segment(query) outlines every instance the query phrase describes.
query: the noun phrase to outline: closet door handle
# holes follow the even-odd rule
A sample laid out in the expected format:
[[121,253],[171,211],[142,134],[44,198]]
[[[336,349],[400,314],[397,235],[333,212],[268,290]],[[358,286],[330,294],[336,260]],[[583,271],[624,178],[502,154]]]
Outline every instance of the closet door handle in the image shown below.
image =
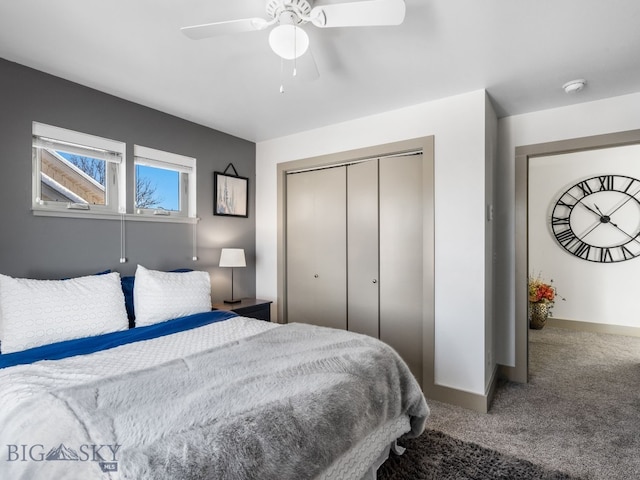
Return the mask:
[[373,279],[372,282],[374,284],[378,283],[377,282],[377,279]]
[[319,276],[320,275],[316,274],[315,273],[314,278],[319,278]]

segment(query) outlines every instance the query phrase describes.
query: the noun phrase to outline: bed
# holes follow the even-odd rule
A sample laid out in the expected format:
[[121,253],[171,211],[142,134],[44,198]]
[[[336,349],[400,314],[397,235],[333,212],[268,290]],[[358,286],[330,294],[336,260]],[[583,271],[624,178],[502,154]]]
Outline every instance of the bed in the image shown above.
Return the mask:
[[[74,303],[76,286],[65,282],[16,279],[0,275],[0,420],[0,478],[37,480],[54,478],[103,479],[375,479],[376,469],[396,447],[395,440],[402,436],[418,436],[423,430],[429,411],[422,392],[403,360],[386,344],[366,336],[328,328],[296,323],[281,325],[238,316],[230,312],[210,311],[210,283],[205,272],[158,272],[137,268],[132,298],[118,272],[69,280],[73,283],[111,284],[118,321],[108,326],[93,318],[100,327],[80,336],[71,328],[42,337],[34,343],[16,342],[17,321],[24,328],[26,307],[31,320],[41,314],[50,322],[51,304]],[[17,301],[25,287],[31,298],[31,308]],[[53,287],[64,291],[48,292],[42,304],[33,296]],[[208,299],[208,307],[192,294],[195,289]],[[67,311],[62,317],[83,317]],[[38,338],[37,332],[19,338]],[[135,327],[128,328],[133,316]]]

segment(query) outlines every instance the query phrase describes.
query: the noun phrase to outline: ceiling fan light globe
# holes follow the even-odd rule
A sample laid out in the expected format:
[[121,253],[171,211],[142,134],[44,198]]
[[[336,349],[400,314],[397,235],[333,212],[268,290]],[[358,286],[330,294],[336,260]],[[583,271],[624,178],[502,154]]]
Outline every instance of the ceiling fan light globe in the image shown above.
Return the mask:
[[309,38],[306,32],[298,26],[286,24],[281,24],[272,29],[269,36],[269,45],[274,52],[281,57],[287,60],[292,60],[301,56],[306,52],[309,46]]

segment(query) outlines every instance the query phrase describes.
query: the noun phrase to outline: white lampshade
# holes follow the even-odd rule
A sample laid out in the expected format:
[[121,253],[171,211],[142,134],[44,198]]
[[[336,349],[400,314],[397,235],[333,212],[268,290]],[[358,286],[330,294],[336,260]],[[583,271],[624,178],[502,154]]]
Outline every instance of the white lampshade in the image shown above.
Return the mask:
[[297,26],[289,24],[281,24],[272,29],[269,36],[269,44],[274,52],[281,57],[287,60],[291,60],[302,56],[307,50],[309,46],[309,38],[306,32],[301,28]]
[[246,263],[245,258],[244,249],[236,248],[223,248],[221,252],[219,267],[246,267]]

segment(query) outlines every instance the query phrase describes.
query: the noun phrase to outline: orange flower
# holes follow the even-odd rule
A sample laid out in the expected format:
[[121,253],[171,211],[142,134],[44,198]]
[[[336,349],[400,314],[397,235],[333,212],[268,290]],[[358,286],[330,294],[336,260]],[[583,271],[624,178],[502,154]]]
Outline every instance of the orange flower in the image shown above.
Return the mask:
[[546,303],[553,303],[555,300],[556,292],[555,288],[549,283],[544,282],[539,278],[533,279],[529,278],[529,301],[533,303],[537,303],[541,302]]

